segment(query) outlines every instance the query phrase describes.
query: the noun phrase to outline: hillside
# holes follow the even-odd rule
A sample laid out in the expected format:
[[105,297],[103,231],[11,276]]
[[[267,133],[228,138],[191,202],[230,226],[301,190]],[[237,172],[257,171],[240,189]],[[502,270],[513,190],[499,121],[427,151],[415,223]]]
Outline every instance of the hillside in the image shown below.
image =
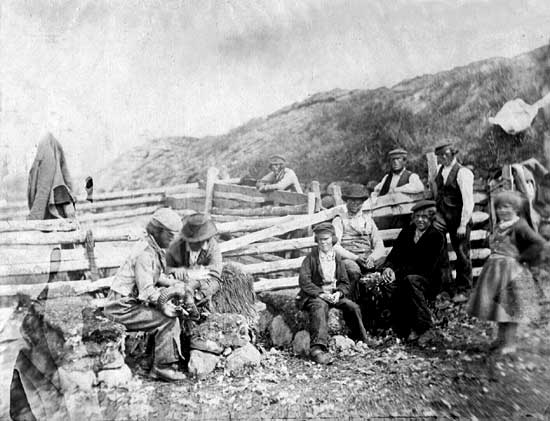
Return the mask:
[[424,154],[445,137],[457,138],[462,151],[462,161],[474,165],[481,173],[510,160],[532,156],[543,157],[544,135],[550,140],[550,110],[540,111],[530,130],[517,136],[509,136],[488,123],[488,117],[494,115],[506,101],[519,97],[531,104],[550,91],[550,47],[542,47],[511,59],[493,58],[432,75],[426,75],[402,82],[390,88],[345,91],[337,89],[317,94],[265,117],[252,120],[224,135],[199,138],[167,138],[157,139],[118,158],[103,173],[102,179],[96,185],[106,189],[143,187],[186,182],[191,179],[203,176],[208,165],[227,166],[231,176],[251,175],[258,176],[265,172],[266,158],[273,153],[283,153],[304,183],[316,179],[323,182],[342,180],[364,182],[379,178],[386,169],[386,152],[398,145],[407,148],[411,154],[409,167],[426,174]]

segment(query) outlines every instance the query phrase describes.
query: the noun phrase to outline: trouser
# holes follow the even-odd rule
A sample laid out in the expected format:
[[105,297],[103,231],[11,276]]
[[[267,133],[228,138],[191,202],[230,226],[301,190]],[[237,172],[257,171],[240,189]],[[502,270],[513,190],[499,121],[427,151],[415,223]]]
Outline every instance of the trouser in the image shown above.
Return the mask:
[[113,320],[124,325],[128,331],[136,331],[153,332],[155,344],[154,353],[154,365],[170,364],[178,362],[181,358],[181,350],[180,337],[181,329],[179,319],[168,317],[158,310],[152,307],[143,304],[134,298],[118,296],[116,301],[112,301],[104,307],[104,314]]
[[454,284],[450,281],[452,280],[448,253],[444,253],[442,265],[442,280],[444,285],[444,289],[452,293],[464,293],[471,289],[472,285],[472,265],[470,255],[471,246],[470,245],[471,223],[468,223],[466,227],[466,235],[462,238],[457,237],[457,229],[453,226],[449,226],[448,222],[439,213],[434,224],[435,228],[444,233],[449,233],[452,247],[456,255],[456,261],[455,265],[456,273]]
[[350,259],[344,259],[343,262],[345,268],[351,285],[349,297],[353,302],[358,302],[360,295],[360,291],[359,286],[362,273],[361,267],[354,261]]
[[421,334],[432,327],[432,322],[431,313],[428,307],[428,301],[427,297],[430,293],[430,287],[429,282],[425,277],[418,275],[408,275],[403,278],[397,280],[392,297],[392,327],[397,335],[405,337],[413,330],[419,334]]
[[340,299],[337,303],[332,305],[320,298],[316,297],[314,298],[308,298],[304,304],[304,308],[309,314],[310,324],[311,346],[319,346],[328,349],[329,336],[328,331],[328,312],[330,307],[334,307],[343,311],[345,321],[351,332],[352,339],[364,340],[367,335],[363,324],[359,306],[351,300],[344,298]]

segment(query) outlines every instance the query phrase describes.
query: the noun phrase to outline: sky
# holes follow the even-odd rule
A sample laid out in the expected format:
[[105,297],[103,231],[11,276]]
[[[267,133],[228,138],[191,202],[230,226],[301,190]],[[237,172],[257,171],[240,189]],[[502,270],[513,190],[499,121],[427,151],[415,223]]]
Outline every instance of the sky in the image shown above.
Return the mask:
[[34,147],[46,131],[51,131],[64,145],[75,174],[96,171],[121,152],[149,139],[164,136],[200,136],[225,133],[253,118],[263,116],[318,92],[335,89],[368,89],[392,85],[404,79],[448,69],[494,56],[511,57],[548,43],[550,39],[550,0],[538,0],[224,0],[5,0],[0,4],[1,78],[0,152],[7,159],[9,172],[27,171],[34,155]]

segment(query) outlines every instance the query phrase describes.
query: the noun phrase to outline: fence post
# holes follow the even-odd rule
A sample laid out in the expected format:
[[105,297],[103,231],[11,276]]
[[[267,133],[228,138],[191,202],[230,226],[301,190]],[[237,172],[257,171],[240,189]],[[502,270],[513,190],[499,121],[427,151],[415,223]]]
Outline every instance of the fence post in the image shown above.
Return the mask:
[[319,212],[321,207],[321,198],[320,187],[319,182],[314,180],[311,184],[311,189],[312,191],[315,195],[315,206],[314,210],[315,212]]
[[344,202],[342,198],[341,189],[342,188],[338,185],[336,183],[333,187],[333,195],[335,203],[335,206],[338,206],[343,204]]
[[[316,211],[316,194],[313,192],[309,192],[307,193],[308,197],[308,215],[313,215]],[[312,225],[308,226],[308,235],[312,235],[312,228],[311,226]]]
[[437,194],[435,182],[435,178],[437,174],[437,158],[434,152],[427,152],[426,156],[428,167],[428,186],[432,192],[434,199]]
[[206,197],[205,198],[205,206],[204,211],[205,215],[209,216],[212,208],[213,203],[214,185],[218,178],[219,170],[215,167],[209,167],[207,174],[207,179],[205,193]]

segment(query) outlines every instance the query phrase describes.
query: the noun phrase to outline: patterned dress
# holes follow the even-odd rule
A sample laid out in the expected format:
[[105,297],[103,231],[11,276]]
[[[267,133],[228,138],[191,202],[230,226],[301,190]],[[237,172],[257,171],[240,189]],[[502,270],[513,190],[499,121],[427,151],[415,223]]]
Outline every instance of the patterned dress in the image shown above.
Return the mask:
[[478,279],[467,308],[469,314],[483,320],[487,320],[499,322],[527,322],[537,317],[538,313],[538,290],[531,273],[524,263],[535,264],[545,243],[543,238],[531,229],[525,220],[519,219],[511,225],[499,225],[490,237],[491,255],[487,260]]

